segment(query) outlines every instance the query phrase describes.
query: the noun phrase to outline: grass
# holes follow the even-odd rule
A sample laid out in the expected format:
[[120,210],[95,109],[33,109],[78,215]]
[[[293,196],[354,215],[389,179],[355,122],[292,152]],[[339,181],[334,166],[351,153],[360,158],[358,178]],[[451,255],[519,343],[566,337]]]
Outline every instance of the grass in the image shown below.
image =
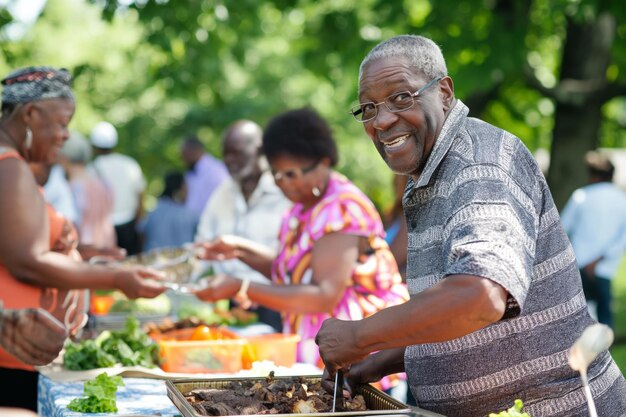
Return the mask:
[[612,283],[615,341],[610,351],[613,357],[623,374],[626,374],[626,256],[622,261],[617,275]]

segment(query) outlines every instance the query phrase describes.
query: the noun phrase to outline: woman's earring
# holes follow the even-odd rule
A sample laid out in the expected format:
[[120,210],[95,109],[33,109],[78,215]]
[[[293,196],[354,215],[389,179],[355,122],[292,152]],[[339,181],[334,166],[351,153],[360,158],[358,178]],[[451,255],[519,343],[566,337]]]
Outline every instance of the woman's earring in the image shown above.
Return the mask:
[[24,145],[27,150],[30,150],[32,146],[33,138],[31,129],[28,127],[26,127],[26,131]]
[[320,197],[321,193],[321,190],[316,186],[315,185],[312,189],[312,194],[316,197]]

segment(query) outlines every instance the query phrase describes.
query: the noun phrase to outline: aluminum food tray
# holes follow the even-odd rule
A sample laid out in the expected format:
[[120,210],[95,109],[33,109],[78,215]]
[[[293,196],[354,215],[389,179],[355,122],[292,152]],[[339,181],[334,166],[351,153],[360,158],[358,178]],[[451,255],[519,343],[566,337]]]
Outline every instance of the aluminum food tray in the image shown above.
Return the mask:
[[[292,413],[283,415],[293,417],[321,417],[344,416],[372,416],[383,415],[387,417],[395,416],[402,417],[430,417],[434,414],[422,414],[418,409],[410,408],[405,404],[369,385],[364,385],[357,388],[357,394],[363,395],[368,411],[329,412],[309,414]],[[264,381],[265,377],[235,377],[231,378],[166,380],[166,387],[168,396],[184,417],[201,417],[186,399],[183,394],[194,389],[203,388],[223,389],[232,381]],[[321,379],[320,375],[314,376],[302,376],[306,379],[318,383]],[[292,380],[294,376],[274,377],[278,380]],[[260,417],[263,415],[253,415],[247,417]]]

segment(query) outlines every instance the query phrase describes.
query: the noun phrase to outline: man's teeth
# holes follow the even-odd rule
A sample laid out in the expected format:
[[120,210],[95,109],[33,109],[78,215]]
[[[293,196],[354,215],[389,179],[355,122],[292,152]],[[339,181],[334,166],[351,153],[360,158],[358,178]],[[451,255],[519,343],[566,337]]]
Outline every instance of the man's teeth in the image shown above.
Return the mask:
[[385,144],[385,147],[394,147],[402,145],[408,138],[409,136],[408,134],[397,138],[391,142]]

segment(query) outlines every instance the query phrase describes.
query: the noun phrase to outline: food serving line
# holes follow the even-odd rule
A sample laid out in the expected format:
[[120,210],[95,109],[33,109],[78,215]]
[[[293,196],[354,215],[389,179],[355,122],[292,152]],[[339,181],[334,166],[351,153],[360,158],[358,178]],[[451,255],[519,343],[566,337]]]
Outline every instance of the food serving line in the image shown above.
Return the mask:
[[[45,417],[76,417],[93,415],[126,417],[135,416],[140,417],[144,416],[155,417],[197,416],[190,407],[184,407],[181,403],[183,395],[175,395],[175,389],[185,389],[190,386],[211,386],[225,382],[224,378],[231,380],[243,378],[236,374],[230,376],[220,375],[203,375],[201,380],[194,376],[188,379],[177,378],[170,380],[147,378],[123,377],[124,386],[119,387],[117,394],[118,412],[105,414],[81,413],[68,410],[67,406],[71,400],[83,395],[83,381],[57,382],[42,373],[39,378],[38,405],[38,415]],[[387,417],[442,417],[441,415],[417,408],[402,405],[386,410],[372,410],[361,412],[335,412],[336,416],[366,416],[383,415]],[[294,374],[310,370],[309,365],[297,364],[288,372]],[[369,393],[373,401],[384,402],[388,399],[380,397],[379,391],[375,390]],[[327,416],[331,413],[317,413],[313,414],[299,413],[290,416]],[[177,407],[171,399],[179,403]],[[125,374],[132,375],[133,371]],[[169,385],[169,395],[167,385]]]
[[[193,389],[213,388],[228,389],[230,384],[239,381],[247,383],[254,379],[265,382],[272,371],[277,378],[286,377],[310,378],[303,384],[311,386],[311,378],[320,382],[322,370],[310,364],[295,363],[295,348],[298,338],[290,335],[274,334],[263,334],[239,338],[227,328],[201,326],[194,328],[186,328],[150,335],[158,343],[160,356],[164,361],[157,367],[112,365],[108,368],[79,368],[69,369],[90,353],[85,345],[68,347],[58,360],[47,366],[39,368],[40,374],[38,386],[38,413],[44,417],[71,417],[96,414],[73,411],[67,407],[74,399],[86,398],[86,384],[105,372],[109,377],[119,376],[124,385],[118,387],[116,395],[117,412],[105,415],[128,416],[177,416],[194,417],[199,415],[187,402],[184,394]],[[438,415],[417,409],[411,410],[405,405],[377,390],[366,391],[367,412],[341,412],[337,415],[359,415],[397,414],[429,417]],[[125,330],[111,330],[108,335],[100,334],[98,338],[105,346],[107,342],[127,340],[137,322],[128,319]],[[198,330],[206,330],[218,339],[203,340],[206,332]],[[147,337],[144,333],[135,342]],[[288,415],[306,415],[294,412]],[[315,413],[319,416],[326,413]]]
[[[228,378],[241,378],[261,370],[242,371],[235,373],[197,374],[167,373],[157,368],[124,367],[97,369],[86,371],[69,371],[62,369],[61,364],[57,363],[52,365],[40,368],[40,372],[38,387],[38,414],[43,417],[72,417],[94,415],[90,413],[82,413],[71,411],[67,407],[71,400],[83,396],[84,381],[90,379],[105,371],[110,375],[118,375],[123,378],[124,386],[119,387],[116,395],[118,412],[106,414],[112,416],[156,416],[169,417],[180,416],[181,412],[167,395],[166,380],[188,381],[200,379],[207,381]],[[322,372],[312,365],[297,363],[290,367],[276,367],[280,375],[293,375],[314,374]]]
[[[175,328],[154,326],[139,332],[141,320],[124,314],[118,316],[103,310],[98,318],[107,327],[95,326],[96,330],[105,330],[95,339],[67,346],[64,354],[55,362],[39,369],[38,396],[38,414],[44,417],[74,417],[88,415],[170,417],[178,416],[199,417],[198,410],[205,412],[215,401],[206,393],[218,390],[229,395],[235,392],[244,403],[252,400],[250,390],[254,391],[254,398],[264,392],[264,406],[272,403],[272,410],[290,416],[374,416],[378,415],[393,416],[436,417],[441,415],[416,408],[411,408],[369,385],[357,388],[358,400],[342,401],[337,394],[329,396],[321,387],[322,370],[312,365],[296,362],[295,347],[300,338],[296,335],[268,334],[251,324],[238,329],[236,333],[223,326],[202,325],[190,328],[185,320],[173,324],[186,326]],[[193,267],[189,248],[170,248],[127,258],[125,262],[157,267],[168,275],[174,293],[184,293]],[[67,407],[74,400],[88,404],[92,396],[87,394],[87,386],[102,378],[113,385],[121,383],[114,395],[117,411],[113,413],[83,413],[71,410]],[[152,355],[150,344],[158,343],[159,367],[148,368],[152,362],[146,360]],[[251,414],[247,408],[245,412],[232,409],[231,404],[222,403],[230,412],[226,415]],[[276,385],[291,387],[289,391],[273,391]],[[338,397],[343,407],[333,412]],[[97,385],[96,391],[108,390],[104,385]],[[262,411],[261,401],[257,401],[259,415]],[[243,385],[248,391],[247,398],[242,393]],[[121,321],[125,319],[125,328],[121,329]],[[354,408],[347,407],[352,403],[357,402]],[[86,410],[94,411],[91,404]],[[328,406],[329,397],[333,407]]]
[[[341,389],[330,395],[321,386],[322,370],[312,365],[296,363],[296,346],[299,336],[271,333],[251,323],[237,329],[196,323],[189,319],[156,326],[140,326],[140,320],[127,314],[116,317],[107,311],[99,318],[118,328],[123,317],[126,321],[124,330],[105,330],[94,340],[69,345],[59,360],[41,368],[38,385],[38,415],[45,417],[75,417],[89,415],[128,417],[197,417],[208,414],[234,416],[275,414],[296,417],[368,416],[405,417],[445,417],[439,414],[406,405],[369,385],[357,387],[351,398],[343,398]],[[570,366],[581,373],[591,417],[597,417],[586,379],[586,367],[600,352],[609,348],[614,335],[607,326],[593,325],[586,330],[570,351]],[[174,293],[185,294],[192,266],[190,250],[174,248],[128,259],[130,263],[156,265],[169,275]],[[97,395],[92,393],[110,390],[112,383],[114,393],[105,402],[113,398],[118,410],[113,413],[82,413],[74,410],[94,411],[97,407],[90,403]],[[147,368],[152,365],[157,351],[159,367]],[[75,400],[81,407],[71,404]]]
[[[169,331],[151,336],[158,342],[160,357],[166,361],[159,367],[123,366],[119,363],[105,368],[74,370],[68,369],[68,364],[77,362],[69,356],[80,357],[91,353],[70,347],[52,364],[39,368],[40,373],[38,385],[38,412],[41,417],[59,417],[89,415],[68,409],[68,404],[74,399],[84,397],[85,382],[92,380],[104,372],[110,376],[121,376],[124,385],[119,387],[115,396],[119,412],[107,415],[119,415],[180,416],[181,412],[168,397],[164,381],[174,379],[200,379],[209,380],[266,375],[273,370],[279,375],[310,375],[321,374],[322,370],[312,365],[295,362],[295,345],[298,339],[288,335],[262,334],[246,338],[237,338],[233,332],[221,327],[211,327],[211,334],[219,336],[219,339],[200,340],[189,337],[208,326]],[[107,340],[120,340],[127,336],[128,330],[112,330]],[[258,326],[254,324],[238,331],[255,333]],[[199,336],[205,336],[203,331]]]

